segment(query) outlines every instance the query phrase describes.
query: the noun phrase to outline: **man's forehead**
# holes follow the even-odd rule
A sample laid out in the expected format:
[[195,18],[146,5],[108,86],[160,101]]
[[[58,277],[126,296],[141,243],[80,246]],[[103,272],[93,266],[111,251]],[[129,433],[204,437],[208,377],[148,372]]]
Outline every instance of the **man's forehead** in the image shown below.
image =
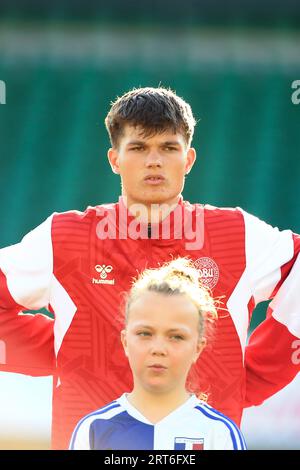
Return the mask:
[[171,141],[176,142],[179,144],[184,144],[185,142],[183,135],[179,132],[175,132],[171,129],[167,129],[162,132],[154,133],[150,133],[149,136],[149,131],[140,126],[135,126],[137,127],[126,125],[124,129],[122,140],[126,141],[126,143],[133,141],[149,142],[152,141]]

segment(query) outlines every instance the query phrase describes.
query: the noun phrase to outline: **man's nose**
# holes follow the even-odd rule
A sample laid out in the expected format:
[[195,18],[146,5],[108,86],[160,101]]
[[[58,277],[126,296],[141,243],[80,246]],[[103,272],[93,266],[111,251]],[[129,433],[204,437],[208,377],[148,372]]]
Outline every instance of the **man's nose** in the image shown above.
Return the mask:
[[147,168],[156,167],[161,167],[162,165],[162,160],[161,156],[157,150],[152,150],[150,151],[149,151],[146,157],[146,164]]

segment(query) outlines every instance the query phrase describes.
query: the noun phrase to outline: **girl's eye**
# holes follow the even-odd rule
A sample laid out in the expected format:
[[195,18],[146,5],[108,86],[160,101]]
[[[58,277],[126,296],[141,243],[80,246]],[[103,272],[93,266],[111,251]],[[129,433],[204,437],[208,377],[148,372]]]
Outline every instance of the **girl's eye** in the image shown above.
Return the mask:
[[171,338],[177,341],[184,340],[184,337],[180,335],[174,335],[172,336],[171,337]]
[[150,332],[144,331],[140,331],[142,332],[138,332],[137,335],[140,336],[144,337],[151,336]]

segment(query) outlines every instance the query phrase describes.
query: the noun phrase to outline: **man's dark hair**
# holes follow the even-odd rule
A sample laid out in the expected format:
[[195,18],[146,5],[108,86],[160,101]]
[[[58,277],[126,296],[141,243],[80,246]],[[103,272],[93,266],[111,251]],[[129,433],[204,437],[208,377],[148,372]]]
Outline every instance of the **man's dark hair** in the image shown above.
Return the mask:
[[174,133],[179,132],[183,135],[188,146],[190,145],[193,135],[196,122],[193,116],[191,108],[189,104],[175,94],[172,90],[161,87],[157,88],[146,87],[131,90],[122,96],[117,98],[112,104],[111,108],[105,120],[105,124],[110,137],[111,145],[116,148],[118,147],[126,125],[142,128],[144,137],[149,137],[158,133],[162,133],[167,130],[172,130]]

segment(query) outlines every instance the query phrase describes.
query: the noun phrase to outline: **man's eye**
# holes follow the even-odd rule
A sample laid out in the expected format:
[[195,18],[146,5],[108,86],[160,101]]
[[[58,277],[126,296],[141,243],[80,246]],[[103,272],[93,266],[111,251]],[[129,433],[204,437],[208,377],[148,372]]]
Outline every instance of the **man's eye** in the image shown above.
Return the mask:
[[145,148],[141,146],[137,146],[135,147],[130,148],[130,150],[135,151],[141,151]]
[[168,147],[170,146],[164,148],[168,151],[174,151],[178,150],[174,147]]

